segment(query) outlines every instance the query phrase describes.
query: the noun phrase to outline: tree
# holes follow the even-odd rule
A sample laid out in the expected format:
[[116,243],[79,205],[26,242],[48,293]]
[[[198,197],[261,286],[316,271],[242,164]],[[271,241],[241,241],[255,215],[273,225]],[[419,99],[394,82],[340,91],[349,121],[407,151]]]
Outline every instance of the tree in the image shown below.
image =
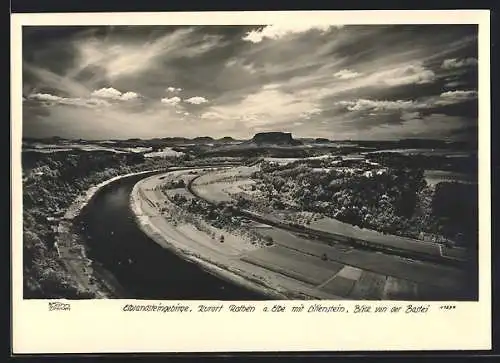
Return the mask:
[[274,245],[274,241],[272,237],[270,236],[266,236],[264,237],[265,245],[269,247],[270,246]]
[[451,239],[456,238],[458,234],[461,234],[460,242],[467,244],[474,249],[477,248],[478,228],[478,220],[477,216],[478,206],[478,194],[477,185],[472,185],[453,182],[453,183],[444,182],[437,184],[432,204],[432,216],[438,220],[438,222],[442,227],[442,231],[445,236]]

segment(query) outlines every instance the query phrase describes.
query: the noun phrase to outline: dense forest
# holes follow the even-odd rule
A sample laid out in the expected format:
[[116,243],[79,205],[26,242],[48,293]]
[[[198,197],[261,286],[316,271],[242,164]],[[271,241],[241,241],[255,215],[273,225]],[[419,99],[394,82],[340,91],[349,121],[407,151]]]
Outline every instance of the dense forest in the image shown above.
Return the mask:
[[88,292],[79,290],[74,276],[66,273],[58,257],[54,244],[58,221],[72,202],[82,193],[91,187],[115,176],[132,172],[159,167],[159,163],[166,163],[166,161],[148,160],[138,153],[122,154],[103,151],[99,152],[72,151],[51,153],[23,152],[22,156],[23,178],[23,260],[24,298],[44,298],[48,297],[75,298],[81,298],[88,297]]
[[340,167],[319,169],[298,162],[282,166],[267,162],[260,165],[261,169],[252,176],[257,182],[256,187],[264,197],[268,205],[275,209],[287,209],[316,212],[360,227],[408,237],[453,242],[459,245],[477,248],[478,228],[477,215],[478,205],[477,184],[463,184],[455,182],[442,182],[433,187],[427,185],[422,169],[399,167],[390,167],[374,170],[362,163],[358,163],[358,169]]

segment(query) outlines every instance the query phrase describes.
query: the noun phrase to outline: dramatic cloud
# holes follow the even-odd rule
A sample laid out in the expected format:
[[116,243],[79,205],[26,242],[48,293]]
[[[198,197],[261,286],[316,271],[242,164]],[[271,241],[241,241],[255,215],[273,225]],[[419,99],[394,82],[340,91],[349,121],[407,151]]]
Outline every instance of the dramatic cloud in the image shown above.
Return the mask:
[[209,101],[205,98],[200,96],[195,96],[184,100],[184,102],[192,104],[197,105],[203,104],[208,102]]
[[182,88],[169,87],[168,86],[167,91],[173,93],[177,93],[182,91]]
[[63,98],[58,96],[53,95],[44,93],[35,93],[37,94],[33,94],[28,98],[41,101],[59,102],[64,99]]
[[31,95],[24,101],[37,101],[47,106],[54,106],[61,105],[83,107],[91,108],[103,106],[106,107],[112,105],[106,100],[92,97],[88,98],[76,98],[62,97],[50,94],[44,93],[36,93]]
[[175,96],[171,98],[163,98],[162,97],[161,102],[165,104],[174,106],[179,104],[181,102],[181,98]]
[[121,100],[125,100],[125,101],[129,100],[133,100],[139,98],[139,94],[138,94],[134,92],[127,92],[123,94],[122,93]]
[[317,108],[313,108],[313,109],[306,111],[302,112],[301,116],[306,119],[310,119],[316,115],[320,114],[322,111],[321,109]]
[[420,115],[419,110],[432,109],[440,106],[451,105],[473,100],[477,99],[477,91],[463,91],[462,90],[442,92],[439,96],[426,97],[421,100],[380,100],[362,99],[336,102],[339,105],[349,111],[356,112],[362,111],[371,112],[373,116],[374,112],[397,111],[404,111],[401,117],[402,119],[414,117]]
[[256,73],[257,71],[254,64],[250,63],[245,63],[244,59],[231,58],[226,62],[225,66],[228,68],[238,68],[252,74]]
[[412,84],[424,84],[433,82],[435,78],[435,73],[431,70],[424,67],[420,64],[412,64],[407,66],[396,68],[385,73],[382,79],[385,83],[391,86],[398,86]]
[[415,102],[411,101],[405,101],[401,100],[393,101],[375,100],[363,99],[359,99],[355,101],[340,101],[337,103],[341,106],[346,107],[347,110],[352,111],[376,111],[395,110],[399,110],[410,109],[415,107]]
[[355,78],[360,76],[361,74],[357,72],[347,69],[343,69],[334,74],[334,75],[336,78],[343,79],[343,80]]
[[140,95],[134,92],[127,92],[123,93],[111,87],[108,88],[102,88],[98,90],[93,91],[91,94],[92,97],[107,99],[126,101],[138,99]]
[[280,85],[278,84],[267,84],[262,87],[263,90],[272,90],[280,88]]
[[106,77],[111,80],[116,80],[122,77],[135,76],[159,66],[167,59],[189,58],[199,56],[221,45],[219,37],[208,36],[201,43],[194,33],[194,28],[181,28],[154,39],[113,38],[109,37],[102,39],[94,37],[89,37],[76,41],[73,45],[78,56],[78,61],[75,68],[70,71],[74,76],[87,69],[97,68],[104,71]]
[[291,120],[296,121],[297,118],[310,116],[321,112],[317,104],[310,101],[302,99],[291,94],[275,89],[266,89],[262,88],[248,95],[238,102],[212,107],[206,111],[204,118],[212,117],[229,121],[236,121],[241,122],[247,127],[264,126],[268,125],[269,128],[275,128]]
[[477,91],[469,90],[467,91],[457,90],[455,91],[448,91],[441,94],[439,100],[436,101],[436,104],[443,105],[449,105],[463,102],[477,99]]
[[444,69],[454,69],[468,67],[476,66],[478,62],[476,58],[465,58],[461,59],[454,58],[450,59],[445,59],[442,64],[441,67]]
[[450,134],[471,125],[470,121],[463,117],[457,116],[451,116],[444,114],[431,114],[427,116],[411,118],[403,122],[403,124],[383,124],[375,126],[366,131],[372,134],[377,138],[382,139],[389,137],[388,135],[395,138],[416,137],[435,138],[435,135]]
[[120,99],[123,93],[113,88],[103,88],[98,90],[93,91],[91,95],[96,97],[114,99]]
[[31,88],[36,85],[44,88],[48,88],[58,90],[75,97],[80,97],[88,95],[90,89],[85,85],[67,76],[58,74],[46,68],[31,64],[27,62],[23,62],[23,72],[25,72],[27,76],[36,80],[35,84],[31,85],[24,85],[22,86]]
[[200,115],[200,118],[203,119],[213,120],[217,119],[221,119],[224,117],[220,113],[212,111],[207,111],[209,112],[205,112]]
[[459,86],[464,85],[465,83],[464,81],[456,80],[452,81],[451,81],[445,84],[444,87],[449,88],[455,88]]
[[421,113],[419,112],[405,112],[400,116],[401,120],[406,121],[410,120],[417,119],[421,118]]
[[305,24],[281,24],[277,25],[269,25],[262,28],[258,30],[253,30],[247,33],[242,39],[253,43],[258,43],[265,39],[279,39],[292,34],[298,34],[306,32],[313,30],[324,32],[328,30],[332,27],[341,27],[341,25],[337,25],[321,24],[317,25]]

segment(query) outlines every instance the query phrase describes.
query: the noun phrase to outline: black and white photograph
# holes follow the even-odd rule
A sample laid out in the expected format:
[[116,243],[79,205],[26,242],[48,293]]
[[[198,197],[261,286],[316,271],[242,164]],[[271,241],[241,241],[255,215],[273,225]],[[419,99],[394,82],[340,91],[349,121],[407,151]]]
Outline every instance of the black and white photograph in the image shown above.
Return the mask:
[[22,26],[22,299],[115,299],[256,301],[265,300],[478,301],[479,279],[478,119],[479,83],[478,24],[267,24],[254,25],[136,25]]

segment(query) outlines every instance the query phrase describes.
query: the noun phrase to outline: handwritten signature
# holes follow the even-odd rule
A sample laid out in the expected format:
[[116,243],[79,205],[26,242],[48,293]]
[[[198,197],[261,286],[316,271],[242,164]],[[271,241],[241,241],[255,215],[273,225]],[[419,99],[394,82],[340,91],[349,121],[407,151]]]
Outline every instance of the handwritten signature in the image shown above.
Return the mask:
[[48,303],[49,311],[61,310],[70,311],[71,309],[71,305],[68,303],[54,302],[50,302]]

